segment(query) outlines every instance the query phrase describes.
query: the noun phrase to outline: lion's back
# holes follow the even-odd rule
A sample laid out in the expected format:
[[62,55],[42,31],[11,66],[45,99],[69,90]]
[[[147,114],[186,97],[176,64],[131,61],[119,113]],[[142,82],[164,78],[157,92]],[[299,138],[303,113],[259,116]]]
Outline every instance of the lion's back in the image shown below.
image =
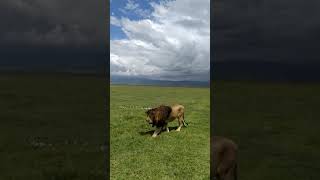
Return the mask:
[[171,116],[174,117],[178,117],[183,115],[184,113],[184,106],[179,104],[176,104],[171,107],[172,109]]

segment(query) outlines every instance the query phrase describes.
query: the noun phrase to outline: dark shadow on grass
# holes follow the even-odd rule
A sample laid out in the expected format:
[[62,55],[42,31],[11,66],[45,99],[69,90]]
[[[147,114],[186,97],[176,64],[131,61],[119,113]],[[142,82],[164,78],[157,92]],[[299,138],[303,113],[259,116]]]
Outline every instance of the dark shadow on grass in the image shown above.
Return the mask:
[[143,136],[144,135],[152,135],[154,131],[155,130],[151,130],[149,131],[143,132],[139,132],[139,134]]
[[[138,133],[143,136],[144,135],[152,135],[154,132],[154,130],[151,130],[149,131],[144,132],[142,131]],[[173,127],[169,127],[169,129],[170,131],[175,130],[179,127],[177,126]],[[167,130],[165,130],[160,131],[163,132]]]
[[179,127],[177,126],[173,126],[175,127],[169,127],[169,129],[170,131],[175,130]]

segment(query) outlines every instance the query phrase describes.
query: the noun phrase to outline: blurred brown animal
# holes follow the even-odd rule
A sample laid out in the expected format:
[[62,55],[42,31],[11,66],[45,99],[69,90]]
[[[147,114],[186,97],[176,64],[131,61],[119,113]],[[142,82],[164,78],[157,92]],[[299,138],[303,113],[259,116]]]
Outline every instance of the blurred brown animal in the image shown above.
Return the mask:
[[156,129],[153,134],[152,137],[156,137],[161,131],[162,129],[166,129],[168,133],[169,132],[168,123],[173,121],[176,119],[178,119],[179,126],[176,130],[176,131],[180,131],[183,125],[186,126],[185,123],[186,125],[184,118],[184,106],[178,104],[171,106],[160,105],[162,106],[147,110],[146,112],[147,117],[146,121],[153,126],[156,126]]
[[231,140],[223,137],[215,136],[211,139],[211,148],[213,152],[213,179],[220,180],[237,180],[237,154],[238,148],[236,144]]

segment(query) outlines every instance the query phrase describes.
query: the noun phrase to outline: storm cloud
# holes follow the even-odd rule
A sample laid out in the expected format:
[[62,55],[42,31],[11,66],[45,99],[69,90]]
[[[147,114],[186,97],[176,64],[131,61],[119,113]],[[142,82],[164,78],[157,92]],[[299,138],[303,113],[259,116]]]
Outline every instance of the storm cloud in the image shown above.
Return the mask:
[[0,66],[0,70],[7,69],[26,69],[30,70],[30,67],[36,67],[42,71],[57,69],[65,71],[77,71],[78,66],[85,69],[89,68],[91,72],[98,71],[107,59],[105,56],[108,46],[107,30],[108,24],[108,5],[106,1],[67,0],[69,1],[59,0],[2,0],[0,3],[0,16],[1,20],[0,31]]
[[4,0],[0,2],[0,16],[2,20],[0,31],[0,40],[1,44],[17,44],[42,45],[73,46],[106,44],[106,31],[107,27],[106,22],[108,15],[105,13],[107,8],[105,3],[101,1],[93,2],[92,1],[78,0],[65,1],[61,0]]
[[215,62],[238,61],[266,61],[292,63],[303,63],[308,62],[313,63],[317,61],[319,57],[318,52],[318,42],[320,39],[319,29],[320,31],[320,22],[318,18],[320,14],[318,10],[320,6],[320,2],[315,0],[306,1],[288,0],[268,0],[242,1],[230,0],[226,1],[220,0],[214,1],[213,18],[213,30],[214,38],[213,45],[216,55]]

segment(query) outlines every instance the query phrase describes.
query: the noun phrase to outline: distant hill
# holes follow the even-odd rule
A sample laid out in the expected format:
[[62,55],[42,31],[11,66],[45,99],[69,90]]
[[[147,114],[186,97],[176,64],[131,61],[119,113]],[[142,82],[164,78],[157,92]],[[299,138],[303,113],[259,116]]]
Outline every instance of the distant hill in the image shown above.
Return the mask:
[[155,80],[144,78],[135,77],[117,76],[111,76],[111,84],[118,84],[137,85],[148,85],[167,86],[181,86],[200,87],[208,87],[210,86],[210,82],[208,81],[169,81],[159,80]]
[[[45,72],[62,73],[85,74],[97,74],[104,75],[104,71],[110,69],[105,67],[107,60],[104,53],[92,51],[66,51],[59,50],[55,51],[43,49],[35,52],[24,51],[14,52],[2,52],[0,48],[1,57],[0,64],[0,73],[17,72]],[[287,63],[255,61],[244,61],[246,60],[218,62],[212,60],[213,65],[212,74],[212,80],[241,80],[264,81],[280,81],[278,82],[289,81],[320,82],[320,62],[304,63]],[[169,81],[155,80],[143,78],[137,78],[118,76],[113,76],[111,79],[111,83],[116,84],[140,84],[149,85],[172,86],[188,86],[209,87],[210,82],[192,81]]]
[[17,49],[17,52],[8,52],[0,49],[1,58],[0,63],[0,73],[19,72],[55,72],[53,73],[67,72],[77,74],[102,74],[105,68],[106,62],[107,60],[103,51],[91,50],[92,49],[82,51],[78,49],[53,49],[47,48],[31,49],[25,48],[27,49]]
[[[231,61],[227,62],[213,62],[212,77],[213,80],[231,80],[236,81],[240,80],[249,81],[276,82],[320,82],[320,63],[286,63],[272,62],[250,61]],[[112,84],[141,84],[148,85],[171,86],[190,86],[209,87],[211,82],[185,81],[169,81],[153,80],[141,78],[124,77],[118,76],[114,76],[110,78]]]

